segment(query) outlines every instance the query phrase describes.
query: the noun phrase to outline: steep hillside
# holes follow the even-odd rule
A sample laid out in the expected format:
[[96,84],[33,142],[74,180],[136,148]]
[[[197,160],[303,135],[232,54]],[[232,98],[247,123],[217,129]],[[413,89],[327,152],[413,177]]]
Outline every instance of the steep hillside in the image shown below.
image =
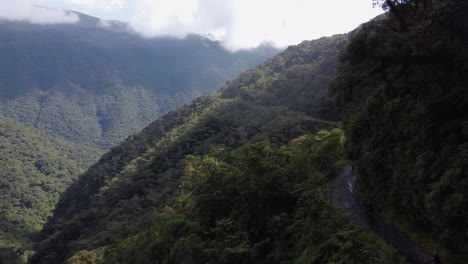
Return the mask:
[[24,246],[29,239],[37,235],[55,207],[60,195],[73,181],[81,173],[97,160],[101,152],[92,148],[69,143],[62,140],[54,139],[34,129],[26,127],[10,119],[0,117],[0,241],[0,263],[9,263],[2,258],[6,255],[16,254],[16,250]]
[[146,39],[124,31],[125,26],[115,21],[107,21],[108,27],[103,26],[100,19],[80,14],[81,21],[75,25],[37,25],[23,23],[0,21],[0,113],[52,135],[80,143],[84,143],[106,148],[121,141],[133,132],[137,132],[160,116],[204,93],[213,91],[226,81],[235,77],[244,70],[254,67],[277,51],[268,47],[233,53],[223,49],[219,43],[197,36],[189,36],[184,39],[164,38]]
[[79,264],[93,258],[99,263],[149,264],[154,263],[257,263],[296,263],[397,264],[403,262],[384,242],[357,228],[335,211],[323,197],[328,172],[341,164],[344,138],[341,130],[335,129],[329,132],[321,131],[314,135],[301,136],[289,144],[281,146],[264,141],[232,150],[222,147],[203,157],[188,156],[185,161],[185,172],[181,181],[180,194],[172,207],[166,207],[150,227],[136,236],[121,240],[109,247],[91,251],[81,251],[73,255],[67,263]]
[[[468,3],[464,1],[405,1],[390,8],[389,19],[366,24],[353,38],[341,59],[340,73],[335,86],[343,113],[343,121],[348,143],[348,153],[354,161],[360,176],[358,180],[362,192],[368,195],[380,209],[398,215],[403,222],[410,222],[418,232],[426,233],[431,239],[444,245],[454,254],[468,253],[468,143],[468,18]],[[452,263],[466,263],[466,260]]]
[[[211,153],[220,147],[231,149],[265,140],[275,144],[285,144],[301,135],[337,126],[331,100],[326,97],[329,82],[335,71],[338,51],[347,43],[347,36],[340,35],[313,41],[308,41],[288,49],[260,66],[241,75],[236,80],[229,82],[216,94],[201,97],[189,105],[169,113],[121,144],[114,147],[72,185],[61,198],[54,215],[43,231],[44,240],[38,246],[32,263],[61,263],[80,250],[94,250],[141,232],[155,223],[155,217],[164,208],[174,203],[179,192],[180,179],[184,172],[184,161],[187,155],[202,155]],[[93,258],[84,251],[70,260]]]

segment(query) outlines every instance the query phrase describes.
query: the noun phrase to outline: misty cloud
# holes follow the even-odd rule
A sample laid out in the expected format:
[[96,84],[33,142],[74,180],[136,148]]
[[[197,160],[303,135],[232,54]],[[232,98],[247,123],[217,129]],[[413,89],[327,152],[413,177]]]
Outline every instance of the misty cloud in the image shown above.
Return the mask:
[[127,0],[64,0],[64,2],[77,5],[95,9],[102,10],[108,12],[110,12],[116,9],[122,8]]
[[232,21],[232,15],[230,11],[232,8],[231,1],[207,0],[138,0],[139,4],[136,12],[130,20],[130,25],[133,29],[147,37],[152,37],[166,35],[177,37],[183,37],[190,33],[205,35],[210,35],[223,37],[226,33],[226,26]]
[[110,21],[106,20],[100,20],[97,25],[99,27],[104,28],[108,28],[112,26]]
[[12,1],[2,1],[0,4],[0,19],[12,21],[26,21],[37,24],[48,24],[71,23],[75,23],[79,21],[79,17],[75,14],[71,13],[61,10],[36,6],[34,2],[30,0],[16,0]]
[[[325,36],[348,32],[382,12],[380,8],[372,8],[372,0],[221,0],[7,0],[0,0],[7,3],[0,4],[0,18],[26,20],[36,23],[74,23],[78,18],[58,10],[45,10],[39,11],[33,8],[31,2],[54,7],[81,11],[108,20],[123,20],[129,22],[130,29],[146,37],[169,36],[182,38],[189,34],[196,34],[220,41],[227,48],[231,50],[252,48],[264,43],[272,43],[278,47],[282,47]],[[105,22],[99,26],[107,26]]]
[[381,9],[372,9],[372,2],[368,0],[336,0],[332,1],[328,0],[222,0],[128,0],[127,5],[131,4],[136,12],[130,20],[130,26],[137,32],[147,37],[152,37],[166,35],[177,37],[183,37],[190,33],[206,36],[220,41],[229,49],[252,48],[266,42],[274,44],[279,47],[299,43],[303,41],[350,31],[362,23],[367,21],[380,13]]

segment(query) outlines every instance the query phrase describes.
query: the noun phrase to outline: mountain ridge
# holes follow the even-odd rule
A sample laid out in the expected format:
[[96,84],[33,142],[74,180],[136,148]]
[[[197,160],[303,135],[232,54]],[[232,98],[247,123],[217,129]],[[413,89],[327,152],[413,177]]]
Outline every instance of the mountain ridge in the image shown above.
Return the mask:
[[27,125],[35,127],[52,135],[76,142],[107,148],[147,125],[158,117],[204,93],[212,91],[244,70],[256,65],[277,51],[269,47],[261,47],[254,50],[232,53],[226,50],[217,42],[195,35],[190,35],[183,39],[162,37],[151,39],[127,32],[117,32],[97,26],[98,18],[82,15],[82,26],[70,24],[38,25],[25,22],[0,22],[0,56],[2,60],[0,64],[0,113]]
[[[185,156],[190,154],[203,155],[218,145],[229,147],[237,147],[243,144],[269,139],[273,142],[287,142],[302,134],[336,126],[337,122],[319,120],[325,112],[323,108],[328,90],[328,84],[336,66],[336,58],[338,51],[347,41],[346,35],[338,35],[331,38],[324,38],[314,41],[307,41],[297,46],[291,46],[282,53],[259,66],[240,75],[236,80],[228,82],[219,92],[196,99],[193,103],[174,111],[159,119],[140,133],[131,137],[121,145],[116,146],[76,182],[63,196],[57,208],[56,213],[44,229],[43,234],[56,234],[42,242],[38,247],[38,252],[33,259],[33,263],[54,263],[66,260],[68,254],[77,250],[102,246],[114,240],[136,232],[151,223],[153,212],[160,211],[177,191],[177,182],[182,172],[180,167]],[[132,215],[124,212],[138,208],[140,213]],[[65,246],[56,244],[60,240],[68,241]],[[299,100],[305,97],[310,100]]]

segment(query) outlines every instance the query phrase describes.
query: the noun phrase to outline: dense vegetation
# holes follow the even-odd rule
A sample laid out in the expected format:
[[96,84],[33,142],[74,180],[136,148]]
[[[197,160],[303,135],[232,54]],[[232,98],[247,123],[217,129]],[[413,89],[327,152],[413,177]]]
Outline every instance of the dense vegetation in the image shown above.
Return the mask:
[[384,1],[384,8],[389,10],[388,19],[377,20],[367,24],[355,34],[341,57],[340,73],[335,85],[342,110],[345,133],[348,140],[347,152],[355,162],[359,175],[358,179],[361,190],[375,201],[380,208],[403,216],[432,234],[433,238],[438,239],[455,253],[468,252],[468,62],[468,1],[422,0],[409,1]]
[[21,255],[27,241],[35,236],[41,230],[43,225],[51,215],[61,193],[71,184],[73,180],[93,163],[97,161],[100,151],[91,148],[69,143],[62,140],[53,139],[34,129],[26,127],[9,119],[0,117],[0,237],[0,263],[14,263],[6,259],[17,254]]
[[[120,145],[114,147],[72,185],[63,195],[52,218],[43,231],[44,240],[38,245],[32,263],[61,263],[67,259],[72,263],[85,263],[94,259],[108,247],[114,244],[117,253],[122,251],[122,257],[137,253],[122,250],[118,243],[129,243],[137,249],[145,245],[131,242],[134,235],[144,236],[153,232],[171,232],[171,226],[187,226],[190,234],[198,225],[213,233],[212,227],[198,221],[203,216],[202,212],[185,215],[178,214],[176,218],[163,220],[169,207],[177,207],[179,196],[182,200],[188,190],[180,190],[181,178],[184,173],[184,165],[187,155],[201,157],[208,155],[219,160],[227,181],[233,174],[225,174],[229,169],[236,170],[248,162],[249,157],[242,158],[240,153],[258,148],[270,149],[279,158],[283,153],[275,146],[284,145],[302,135],[338,126],[334,121],[337,117],[331,99],[326,97],[329,83],[336,69],[338,51],[347,44],[347,35],[339,35],[329,38],[304,42],[297,46],[293,46],[256,68],[240,75],[236,80],[229,82],[216,94],[201,97],[189,105],[172,112],[158,120]],[[297,207],[286,210],[283,206],[273,210],[273,205],[264,205],[272,211],[262,219],[263,223],[288,220],[281,217],[283,213],[294,215],[308,206],[318,206],[320,211],[331,216],[326,230],[339,230],[345,232],[334,237],[319,231],[323,239],[311,241],[312,248],[304,254],[304,262],[316,257],[331,261],[336,252],[342,252],[334,246],[364,249],[371,246],[365,241],[360,245],[356,239],[352,244],[341,239],[360,232],[347,227],[340,228],[338,223],[343,223],[318,195],[321,185],[312,185],[309,189],[311,197],[301,202],[301,195],[307,195],[305,191],[294,193],[295,185],[271,186],[273,192],[277,189],[279,197],[265,195],[268,202],[284,196],[286,204],[294,203]],[[243,232],[233,233],[232,250],[252,252],[254,245],[284,231],[279,229],[277,233],[259,233],[256,237],[252,234],[255,223],[253,218],[251,223],[244,222]],[[260,204],[252,203],[253,208],[242,208],[242,204],[221,216],[213,218],[226,224],[219,231],[227,232],[241,210],[254,210]],[[299,252],[314,235],[310,229],[297,243],[289,246],[297,251],[297,255],[283,257],[289,260],[299,259]],[[326,168],[319,167],[319,163],[313,163],[315,169],[300,177],[297,181],[316,180]],[[331,238],[329,256],[320,256],[310,251],[317,248]],[[250,175],[247,170],[239,180],[244,181],[253,180],[258,176],[259,185],[265,175]],[[313,216],[304,216],[302,227],[291,224],[291,228],[302,228],[309,223],[320,222]],[[289,179],[287,173],[278,172],[278,178],[271,178],[272,183],[281,183]],[[204,240],[201,251],[210,251],[216,240]],[[217,186],[218,192],[235,191],[231,186]],[[222,199],[235,199],[235,193],[227,193]],[[223,147],[229,153],[240,158],[223,156]],[[158,221],[165,221],[167,228],[159,229]],[[236,242],[247,244],[234,250]],[[108,262],[120,257],[110,254]],[[156,231],[144,231],[155,224]],[[169,234],[156,240],[171,239]],[[246,188],[264,188],[254,184]],[[275,167],[267,167],[270,173]],[[253,143],[250,147],[238,148]],[[258,156],[260,160],[269,158]],[[273,246],[266,242],[265,247]],[[187,239],[199,239],[191,236]],[[260,251],[262,246],[256,245]]]
[[76,142],[106,148],[123,140],[129,135],[140,130],[158,117],[204,93],[213,91],[226,81],[235,77],[243,71],[257,65],[278,51],[268,47],[232,53],[226,50],[217,42],[193,35],[184,39],[166,38],[147,39],[122,31],[125,26],[106,28],[96,26],[100,19],[80,14],[81,22],[76,25],[37,25],[23,23],[0,21],[0,105],[0,114],[16,120],[52,135]]
[[[431,234],[454,253],[468,253],[468,195],[468,98],[467,93],[468,77],[468,2],[460,0],[374,0],[389,12],[348,35],[341,35],[303,43],[290,48],[259,66],[226,83],[217,93],[200,97],[191,104],[171,112],[113,148],[85,173],[63,194],[51,219],[47,222],[31,262],[36,264],[169,263],[401,263],[397,255],[382,241],[352,225],[329,205],[324,195],[331,172],[343,165],[344,152],[354,162],[358,175],[358,189],[381,210],[401,215]],[[344,133],[340,130],[333,97],[326,96],[330,82],[342,112]],[[339,65],[336,56],[342,48]]]
[[[330,132],[321,131],[316,135],[307,135],[294,140],[291,145],[279,147],[266,141],[260,142],[233,150],[223,148],[215,149],[213,153],[202,157],[187,156],[185,163],[185,172],[181,182],[181,193],[173,207],[167,207],[156,219],[153,227],[139,235],[117,242],[104,251],[103,263],[115,264],[176,263],[343,263],[351,264],[378,263],[401,263],[400,258],[383,243],[362,230],[358,230],[331,208],[323,196],[328,180],[325,176],[333,168],[340,167],[339,163],[342,157],[344,137],[339,128]],[[69,263],[84,263],[79,261],[95,255],[97,260],[102,250],[95,252],[80,252],[71,258]]]

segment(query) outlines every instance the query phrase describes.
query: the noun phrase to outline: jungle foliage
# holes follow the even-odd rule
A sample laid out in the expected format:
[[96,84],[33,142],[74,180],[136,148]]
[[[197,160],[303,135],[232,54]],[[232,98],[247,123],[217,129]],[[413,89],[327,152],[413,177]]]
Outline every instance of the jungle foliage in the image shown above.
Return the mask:
[[288,145],[278,146],[267,141],[263,141],[233,150],[218,148],[208,155],[202,157],[188,156],[185,161],[185,172],[180,185],[180,194],[172,207],[166,207],[154,221],[153,227],[135,236],[116,242],[105,250],[101,257],[101,263],[123,264],[168,263],[341,263],[354,264],[375,263],[401,263],[400,257],[380,240],[352,225],[328,204],[324,197],[328,182],[329,171],[342,166],[344,136],[341,130],[335,129],[331,131],[321,131],[314,135],[301,136]]
[[386,19],[381,19],[370,22],[354,33],[348,46],[341,55],[339,75],[334,85],[343,114],[344,131],[348,140],[347,150],[359,173],[359,185],[362,191],[372,198],[381,209],[394,212],[422,227],[455,253],[468,252],[468,154],[468,16],[468,1],[433,1],[429,0],[407,1],[379,1],[389,12]]
[[27,127],[7,118],[0,117],[0,248],[0,263],[14,263],[7,260],[18,255],[22,255],[31,239],[37,236],[43,225],[51,215],[60,195],[79,175],[96,161],[101,153],[101,151],[88,147],[70,143],[62,140],[54,139],[34,129]]
[[[240,75],[236,80],[226,83],[218,93],[201,97],[193,102],[160,118],[141,132],[130,137],[123,143],[114,147],[72,185],[61,197],[54,215],[42,231],[43,240],[37,247],[31,263],[62,263],[68,259],[69,263],[99,259],[95,251],[143,232],[154,224],[166,207],[174,204],[180,194],[181,177],[184,173],[184,162],[188,154],[201,157],[221,148],[234,149],[266,140],[276,145],[285,145],[293,139],[305,134],[336,127],[337,114],[332,99],[327,97],[328,85],[335,72],[338,52],[347,42],[347,35],[338,35],[333,37],[304,42],[297,46],[293,46],[261,65]],[[258,236],[252,243],[261,241]]]

